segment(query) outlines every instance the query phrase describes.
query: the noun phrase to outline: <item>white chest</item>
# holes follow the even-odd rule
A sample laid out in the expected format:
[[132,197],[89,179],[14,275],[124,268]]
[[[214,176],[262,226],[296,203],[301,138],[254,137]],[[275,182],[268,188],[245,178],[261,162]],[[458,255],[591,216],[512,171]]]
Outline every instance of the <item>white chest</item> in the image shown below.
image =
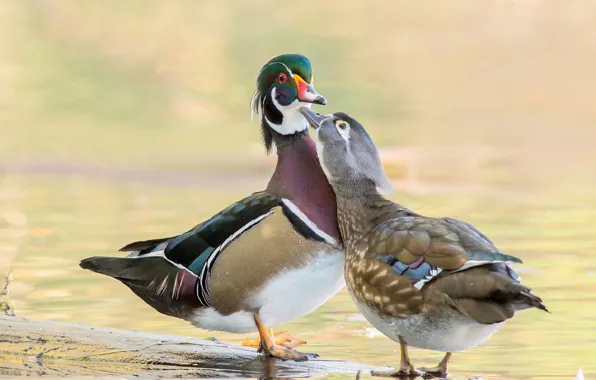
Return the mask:
[[272,326],[282,324],[310,313],[323,304],[345,286],[343,271],[345,257],[342,251],[327,252],[323,251],[313,256],[310,264],[300,268],[286,271],[269,281],[253,299],[255,306],[260,306],[260,315],[265,324]]
[[[271,327],[285,323],[304,316],[312,312],[343,288],[345,284],[343,273],[345,254],[341,251],[322,251],[312,256],[308,265],[280,272],[278,276],[274,277],[264,285],[250,301],[251,309],[258,310],[262,321],[266,326]],[[199,310],[193,318],[192,323],[201,328],[223,331],[236,332],[245,332],[256,331],[253,312],[241,311],[226,316],[219,313],[213,308]]]
[[410,346],[444,352],[457,352],[475,347],[483,343],[504,324],[504,322],[488,325],[480,324],[465,316],[455,312],[447,311],[439,317],[430,318],[422,314],[417,314],[404,318],[393,318],[381,317],[361,302],[355,300],[357,307],[366,319],[376,328],[392,340],[397,341],[399,336],[403,337]]

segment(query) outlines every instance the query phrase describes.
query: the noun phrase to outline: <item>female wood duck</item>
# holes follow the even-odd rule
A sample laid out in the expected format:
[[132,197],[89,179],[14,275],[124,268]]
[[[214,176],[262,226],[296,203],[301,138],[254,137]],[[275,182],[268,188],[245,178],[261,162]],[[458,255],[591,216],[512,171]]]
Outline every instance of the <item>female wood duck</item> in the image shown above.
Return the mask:
[[335,196],[319,164],[314,143],[308,134],[308,123],[299,110],[314,103],[324,105],[327,101],[314,90],[311,64],[305,56],[294,54],[286,54],[274,58],[263,67],[257,78],[257,89],[252,99],[252,109],[262,114],[262,131],[267,152],[275,145],[278,158],[275,170],[266,189],[238,201],[189,231],[177,236],[131,243],[120,250],[132,252],[126,258],[96,257],[84,259],[80,267],[116,278],[125,284],[137,295],[159,312],[189,321],[199,328],[241,333],[258,330],[261,340],[260,352],[283,359],[306,360],[308,355],[276,345],[268,327],[282,324],[310,313],[324,303],[344,286],[343,267],[345,260],[337,224]]
[[358,308],[371,324],[391,339],[399,341],[401,348],[401,366],[395,376],[418,375],[408,356],[407,345],[446,352],[445,357],[437,367],[422,370],[435,375],[444,375],[452,352],[468,349],[481,344],[519,310],[534,307],[546,311],[541,299],[531,293],[530,289],[520,284],[520,279],[508,264],[522,262],[518,258],[504,254],[482,233],[468,223],[450,218],[434,218],[422,216],[384,198],[379,192],[391,189],[374,144],[360,123],[344,113],[323,116],[305,108],[303,112],[318,135],[317,148],[322,167],[337,196],[339,228],[346,248],[346,279],[348,289]]

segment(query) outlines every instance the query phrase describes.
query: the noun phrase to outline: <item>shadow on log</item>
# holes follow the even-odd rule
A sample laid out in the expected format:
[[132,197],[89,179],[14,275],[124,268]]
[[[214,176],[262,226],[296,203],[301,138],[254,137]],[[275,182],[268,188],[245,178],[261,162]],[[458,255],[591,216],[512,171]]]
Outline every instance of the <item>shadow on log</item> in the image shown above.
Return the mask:
[[185,377],[200,378],[231,378],[246,377],[257,378],[290,377],[295,378],[322,375],[330,373],[353,373],[387,369],[346,361],[316,359],[303,362],[284,361],[263,357],[250,348],[191,338],[87,326],[78,324],[4,316],[0,316],[0,377],[45,375],[63,377],[77,376],[145,378]]

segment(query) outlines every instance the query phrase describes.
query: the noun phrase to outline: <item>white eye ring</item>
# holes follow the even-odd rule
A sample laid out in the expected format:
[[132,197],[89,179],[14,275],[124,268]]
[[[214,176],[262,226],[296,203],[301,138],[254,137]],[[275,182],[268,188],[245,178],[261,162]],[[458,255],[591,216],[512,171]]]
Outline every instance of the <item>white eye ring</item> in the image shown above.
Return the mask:
[[337,120],[335,123],[337,130],[342,138],[349,144],[350,136],[350,124],[347,122],[343,120]]
[[347,130],[350,126],[348,122],[341,120],[337,120],[335,124],[337,126],[335,127],[342,131],[343,131]]

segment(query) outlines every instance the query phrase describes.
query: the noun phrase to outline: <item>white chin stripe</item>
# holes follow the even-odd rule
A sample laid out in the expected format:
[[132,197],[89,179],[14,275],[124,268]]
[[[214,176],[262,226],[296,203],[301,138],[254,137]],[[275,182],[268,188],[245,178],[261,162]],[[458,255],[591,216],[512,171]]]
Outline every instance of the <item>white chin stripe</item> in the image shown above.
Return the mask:
[[308,122],[299,110],[300,108],[305,107],[310,108],[311,104],[302,102],[297,99],[294,102],[287,106],[281,105],[275,98],[275,87],[271,93],[272,99],[275,106],[283,115],[282,124],[276,124],[264,117],[267,123],[272,129],[282,135],[291,135],[295,133],[304,131],[308,129]]

